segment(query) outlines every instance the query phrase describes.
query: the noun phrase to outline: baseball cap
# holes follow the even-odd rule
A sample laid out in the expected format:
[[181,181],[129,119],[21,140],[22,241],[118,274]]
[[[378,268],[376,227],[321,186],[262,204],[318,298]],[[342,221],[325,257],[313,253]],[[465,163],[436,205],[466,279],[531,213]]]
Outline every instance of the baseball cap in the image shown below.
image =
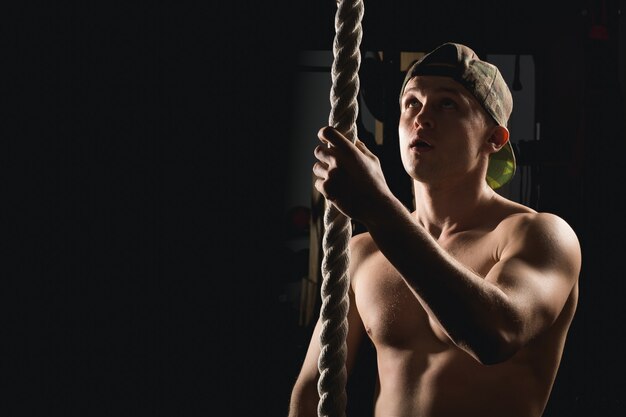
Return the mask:
[[[480,59],[472,49],[462,44],[448,42],[437,47],[414,63],[408,70],[404,79],[400,92],[400,98],[409,80],[418,75],[433,75],[450,77],[465,87],[477,100],[498,125],[506,127],[513,107],[512,95],[498,68],[494,65]],[[509,139],[506,144],[496,153],[491,154],[486,179],[491,189],[496,189],[507,183],[515,175],[516,165],[515,155]]]

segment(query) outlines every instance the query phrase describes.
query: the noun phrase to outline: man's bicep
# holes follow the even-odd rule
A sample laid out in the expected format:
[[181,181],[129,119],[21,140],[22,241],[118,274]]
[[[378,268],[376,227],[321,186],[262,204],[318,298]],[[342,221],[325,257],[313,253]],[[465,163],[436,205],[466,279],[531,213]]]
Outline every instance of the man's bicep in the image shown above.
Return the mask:
[[299,379],[317,380],[318,376],[318,361],[321,349],[320,338],[321,328],[322,324],[319,318],[314,327],[308,346],[301,370],[300,369]]
[[520,232],[518,238],[503,251],[501,259],[487,275],[487,279],[495,285],[505,294],[508,301],[524,322],[524,328],[531,334],[536,334],[554,322],[562,310],[577,280],[580,269],[580,251],[576,237],[563,221],[553,216],[545,216],[535,219]]
[[532,320],[539,321],[533,327],[541,327],[549,325],[555,320],[565,304],[572,287],[571,282],[566,275],[557,269],[540,267],[523,259],[517,258],[511,258],[500,262],[487,278],[505,294],[507,300],[518,313],[522,320],[530,322]]

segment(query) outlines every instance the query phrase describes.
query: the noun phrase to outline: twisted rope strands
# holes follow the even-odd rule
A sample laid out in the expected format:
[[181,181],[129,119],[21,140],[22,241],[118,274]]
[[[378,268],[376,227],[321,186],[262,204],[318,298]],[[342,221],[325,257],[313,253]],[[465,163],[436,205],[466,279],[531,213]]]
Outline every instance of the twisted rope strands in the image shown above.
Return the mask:
[[[326,202],[324,216],[324,234],[322,242],[324,254],[321,265],[323,281],[321,288],[322,302],[320,316],[322,321],[321,342],[321,350],[318,365],[320,376],[318,383],[318,392],[320,397],[318,405],[318,417],[344,417],[347,401],[346,388],[347,374],[345,364],[346,358],[347,315],[349,304],[348,292],[349,286],[348,268],[349,264],[349,249],[348,244],[352,233],[350,220],[333,205]],[[335,27],[336,33],[333,45],[334,60],[331,71],[332,79],[332,87],[330,96],[331,108],[329,123],[354,143],[357,136],[356,123],[358,111],[357,95],[360,87],[358,73],[361,61],[361,57],[359,49],[362,37],[361,23],[364,11],[363,0],[338,0],[338,7],[335,17]]]

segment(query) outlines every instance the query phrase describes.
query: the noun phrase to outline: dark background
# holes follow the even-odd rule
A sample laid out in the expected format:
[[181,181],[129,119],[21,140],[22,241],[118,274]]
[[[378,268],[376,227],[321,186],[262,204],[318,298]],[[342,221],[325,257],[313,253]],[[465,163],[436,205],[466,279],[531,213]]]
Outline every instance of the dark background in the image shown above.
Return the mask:
[[[5,262],[3,317],[5,380],[11,388],[1,406],[9,416],[213,415],[286,416],[289,391],[302,360],[309,329],[297,325],[297,313],[284,303],[285,286],[290,281],[291,254],[285,250],[284,190],[287,173],[285,159],[292,109],[306,104],[291,96],[298,50],[331,49],[334,35],[334,1],[294,1],[240,3],[174,2],[41,5],[27,3],[7,8],[2,31],[4,103],[3,187]],[[540,209],[562,215],[578,233],[583,249],[580,304],[546,416],[612,416],[622,411],[624,281],[622,276],[624,113],[624,24],[619,1],[579,1],[547,6],[547,2],[365,1],[363,49],[383,51],[391,59],[402,50],[427,50],[447,40],[467,43],[480,54],[534,54],[537,73],[537,118],[542,124],[542,148],[525,150],[520,154],[536,167],[541,186]],[[391,164],[388,179],[402,193]]]

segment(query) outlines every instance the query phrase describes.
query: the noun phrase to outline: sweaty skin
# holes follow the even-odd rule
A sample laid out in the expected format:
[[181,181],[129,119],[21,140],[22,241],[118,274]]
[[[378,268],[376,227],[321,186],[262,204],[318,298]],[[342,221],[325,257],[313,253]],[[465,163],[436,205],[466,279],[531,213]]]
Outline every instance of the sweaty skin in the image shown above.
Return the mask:
[[[377,157],[358,140],[353,144],[331,127],[322,128],[318,134],[323,144],[315,149],[316,188],[344,214],[362,223],[369,231],[353,236],[350,242],[350,298],[347,369],[352,370],[359,345],[368,336],[376,349],[378,379],[375,398],[354,400],[371,402],[374,417],[540,417],[548,401],[577,304],[581,254],[577,235],[563,219],[551,213],[542,213],[502,197],[486,185],[485,177],[489,156],[508,141],[508,130],[493,123],[475,100],[459,83],[445,77],[417,76],[410,81],[403,96],[398,132],[403,165],[413,182],[416,209],[410,212],[388,189]],[[317,390],[320,326],[318,321],[291,397],[289,417],[317,416]]]

